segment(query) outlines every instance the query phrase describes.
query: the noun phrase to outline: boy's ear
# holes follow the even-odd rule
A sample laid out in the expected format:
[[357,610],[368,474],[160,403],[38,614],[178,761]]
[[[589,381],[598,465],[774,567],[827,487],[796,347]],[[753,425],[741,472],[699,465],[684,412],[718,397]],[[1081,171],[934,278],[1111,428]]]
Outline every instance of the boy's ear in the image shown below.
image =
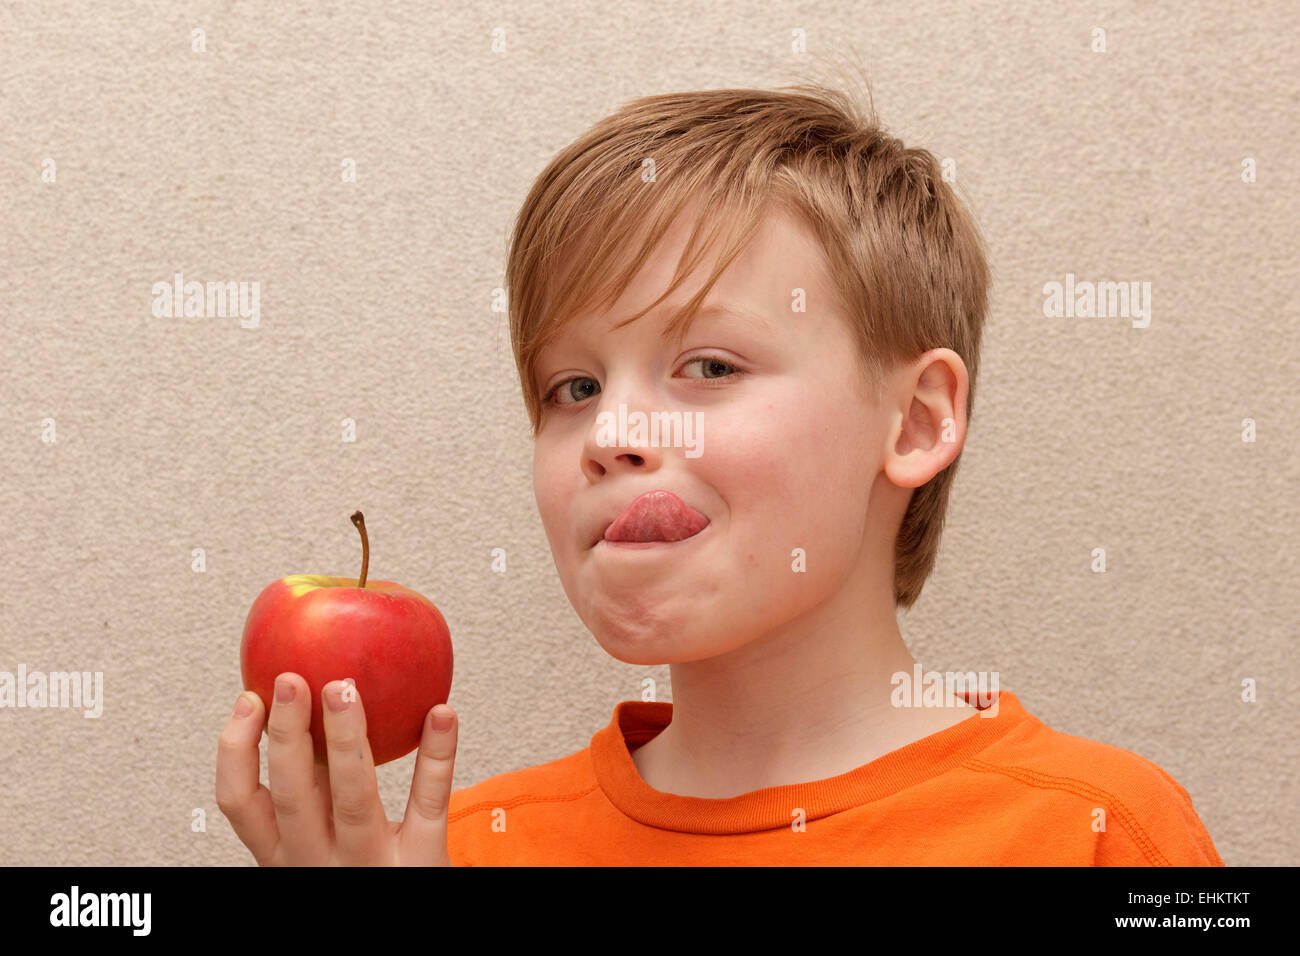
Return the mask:
[[965,412],[969,377],[964,362],[953,350],[938,347],[899,369],[894,380],[895,387],[887,392],[896,399],[884,457],[884,471],[894,485],[913,488],[923,485],[950,464],[963,448],[967,422]]

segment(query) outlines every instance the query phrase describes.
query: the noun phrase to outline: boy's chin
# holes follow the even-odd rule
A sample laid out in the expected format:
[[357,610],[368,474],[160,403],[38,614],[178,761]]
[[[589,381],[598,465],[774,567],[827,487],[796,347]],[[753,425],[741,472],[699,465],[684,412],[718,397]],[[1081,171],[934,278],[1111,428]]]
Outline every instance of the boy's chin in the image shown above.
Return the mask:
[[593,631],[596,641],[605,652],[620,662],[641,666],[659,666],[713,658],[734,648],[734,642],[729,642],[724,635],[686,635],[678,632],[671,637],[645,633],[630,634],[626,633],[613,634],[605,632]]
[[602,645],[603,649],[615,659],[626,664],[641,666],[656,666],[671,665],[673,661],[665,658],[661,655],[649,654],[639,654],[617,653],[609,648]]
[[623,663],[641,666],[658,666],[672,663],[672,653],[661,642],[641,636],[620,635],[616,636],[597,632],[592,632],[598,644],[605,653]]

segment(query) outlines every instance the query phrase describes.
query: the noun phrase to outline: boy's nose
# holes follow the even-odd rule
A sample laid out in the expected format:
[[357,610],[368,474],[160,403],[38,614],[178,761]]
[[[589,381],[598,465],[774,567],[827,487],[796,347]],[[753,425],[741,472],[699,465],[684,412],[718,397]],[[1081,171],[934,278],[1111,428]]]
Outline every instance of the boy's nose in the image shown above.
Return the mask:
[[599,444],[594,433],[588,439],[583,451],[583,466],[589,477],[596,478],[622,470],[653,471],[662,465],[662,453],[660,448],[638,445],[633,446],[603,445]]
[[611,472],[623,470],[653,471],[662,465],[662,451],[644,425],[636,428],[636,421],[639,417],[644,424],[652,420],[650,414],[642,409],[625,405],[621,411],[616,403],[613,407],[604,406],[598,409],[586,434],[582,451],[584,472],[593,480]]

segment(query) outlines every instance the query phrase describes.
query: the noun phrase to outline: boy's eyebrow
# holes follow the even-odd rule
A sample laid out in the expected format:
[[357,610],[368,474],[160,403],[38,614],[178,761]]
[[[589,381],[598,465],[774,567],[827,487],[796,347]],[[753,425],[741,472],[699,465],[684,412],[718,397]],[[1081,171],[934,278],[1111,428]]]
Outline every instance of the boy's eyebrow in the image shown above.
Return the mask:
[[[771,327],[766,317],[736,304],[715,302],[700,307],[695,316],[695,321],[715,319],[732,318],[740,319],[766,333],[771,333]],[[679,339],[684,336],[684,330],[678,332],[675,338]],[[664,334],[665,339],[669,334],[666,328]],[[685,310],[679,310],[678,315],[682,314]]]

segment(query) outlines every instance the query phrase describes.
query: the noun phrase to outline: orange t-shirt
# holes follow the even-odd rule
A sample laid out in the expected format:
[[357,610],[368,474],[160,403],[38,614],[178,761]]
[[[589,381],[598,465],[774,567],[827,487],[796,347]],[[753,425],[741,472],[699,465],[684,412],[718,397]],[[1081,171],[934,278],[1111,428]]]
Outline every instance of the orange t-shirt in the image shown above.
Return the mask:
[[640,776],[630,754],[671,722],[671,702],[622,701],[586,749],[553,761],[496,776],[452,793],[448,817],[448,851],[454,866],[522,865],[911,865],[1224,866],[1185,789],[1154,763],[1120,748],[1052,730],[1026,711],[1013,693],[1001,691],[995,716],[973,716],[841,775],[805,783],[763,788],[723,800],[682,796],[653,790]]

